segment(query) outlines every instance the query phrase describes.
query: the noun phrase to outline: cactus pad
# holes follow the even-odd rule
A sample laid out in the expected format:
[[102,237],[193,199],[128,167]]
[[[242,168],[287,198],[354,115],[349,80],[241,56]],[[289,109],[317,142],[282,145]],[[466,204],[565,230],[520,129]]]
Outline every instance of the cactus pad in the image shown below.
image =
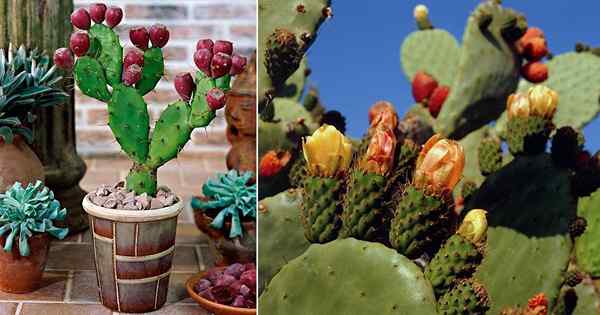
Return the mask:
[[577,207],[577,215],[586,219],[587,223],[587,226],[584,233],[576,239],[575,251],[578,265],[585,271],[594,277],[600,277],[600,198],[600,189],[595,192],[588,197],[580,198]]
[[305,236],[310,242],[317,243],[324,243],[335,239],[341,224],[338,211],[339,205],[338,199],[341,193],[342,184],[340,180],[335,178],[308,177],[305,181],[304,186],[304,200],[302,206],[302,220],[305,230]]
[[503,161],[501,143],[500,139],[493,137],[485,137],[481,142],[478,148],[478,157],[479,165],[482,175],[486,176],[499,170],[502,166],[502,159]]
[[134,88],[128,87],[120,84],[113,87],[113,94],[108,104],[109,125],[116,139],[125,153],[134,161],[140,164],[144,163],[148,155],[149,135],[149,116],[147,106],[142,97]]
[[442,296],[438,302],[438,314],[443,315],[482,315],[486,313],[489,308],[489,303],[487,293],[484,287],[473,281],[469,280],[462,281],[451,290]]
[[101,65],[96,60],[86,56],[85,56],[78,59],[74,67],[74,71],[73,71],[76,82],[83,94],[96,99],[106,102],[110,100],[111,96],[110,92],[108,91],[106,79]]
[[526,305],[528,297],[543,292],[549,299],[551,309],[558,296],[563,280],[563,273],[567,267],[572,246],[568,230],[568,221],[575,215],[573,207],[574,201],[571,194],[569,172],[555,166],[549,154],[542,154],[534,156],[519,156],[499,171],[490,175],[464,209],[482,208],[488,210],[488,233],[486,254],[475,275],[487,288],[492,303],[491,314],[498,314],[503,307],[514,305]]
[[144,53],[144,65],[142,69],[142,76],[140,80],[136,85],[136,87],[140,94],[144,95],[153,90],[162,77],[164,73],[164,61],[162,51],[160,48],[149,48]]
[[376,232],[383,227],[382,216],[383,214],[382,203],[385,192],[386,181],[386,177],[373,173],[366,173],[361,170],[357,169],[351,173],[348,186],[348,190],[343,201],[342,226],[340,233],[340,238],[352,237],[365,240],[371,240],[376,236]]
[[285,265],[273,279],[259,300],[259,314],[284,314],[288,315],[323,314],[407,314],[436,315],[436,303],[432,288],[417,265],[405,257],[379,243],[364,242],[349,238],[322,245],[312,244],[304,254]]
[[103,24],[94,24],[89,31],[90,41],[98,40],[100,52],[98,52],[97,59],[104,68],[107,81],[113,87],[121,83],[123,51],[118,35],[112,30]]
[[287,263],[301,254],[308,248],[310,244],[304,236],[304,232],[300,218],[300,209],[302,201],[301,190],[287,190],[272,197],[266,198],[260,201],[259,210],[259,233],[260,237],[259,248],[259,257],[260,263],[258,269],[260,275],[259,288],[259,292],[261,292],[282,267]]
[[553,128],[551,122],[541,117],[531,116],[529,117],[515,117],[509,120],[506,126],[507,127],[506,131],[503,135],[506,139],[510,152],[515,155],[522,154],[534,155],[545,151],[549,135]]
[[172,159],[176,157],[188,140],[193,129],[188,125],[188,118],[190,115],[190,108],[186,102],[179,101],[167,106],[156,123],[150,144],[147,164],[153,168],[157,168]]

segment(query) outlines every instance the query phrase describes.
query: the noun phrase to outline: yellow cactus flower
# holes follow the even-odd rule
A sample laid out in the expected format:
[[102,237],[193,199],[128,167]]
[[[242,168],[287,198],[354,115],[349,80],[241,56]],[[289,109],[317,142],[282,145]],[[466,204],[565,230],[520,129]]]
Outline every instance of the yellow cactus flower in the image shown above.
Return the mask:
[[537,85],[532,87],[528,91],[528,96],[529,102],[531,106],[531,114],[535,116],[543,117],[548,119],[552,119],[556,110],[558,102],[558,93],[551,89],[543,85]]
[[529,88],[526,94],[519,93],[511,94],[507,101],[507,110],[509,119],[515,117],[527,117],[531,116],[542,117],[548,119],[552,119],[556,110],[558,102],[558,95],[554,90],[542,85],[537,85]]
[[413,13],[415,20],[420,21],[425,20],[423,19],[428,19],[428,9],[425,5],[421,4],[420,4],[416,6],[415,7]]
[[308,165],[309,172],[314,176],[329,177],[334,177],[346,171],[350,164],[352,156],[352,146],[349,140],[333,126],[325,124],[316,130],[313,135],[305,138],[302,143],[303,153]]
[[455,186],[461,178],[465,162],[464,150],[458,142],[446,139],[442,139],[441,135],[437,134],[429,139],[425,144],[422,149],[417,160],[415,175],[415,186],[439,194],[444,194],[452,191]]
[[486,217],[487,211],[480,209],[473,209],[468,212],[456,233],[471,241],[473,243],[478,243],[486,234],[488,225]]

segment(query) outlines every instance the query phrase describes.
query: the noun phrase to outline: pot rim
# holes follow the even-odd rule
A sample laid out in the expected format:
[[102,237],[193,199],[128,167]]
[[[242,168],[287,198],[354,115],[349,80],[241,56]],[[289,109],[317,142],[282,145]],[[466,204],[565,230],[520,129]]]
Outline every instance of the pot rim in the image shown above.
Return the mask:
[[176,203],[168,207],[150,210],[125,210],[105,208],[94,204],[90,201],[88,196],[86,195],[82,201],[82,205],[86,213],[95,217],[120,222],[134,222],[136,223],[158,221],[167,219],[178,216],[183,209],[183,203],[181,199]]

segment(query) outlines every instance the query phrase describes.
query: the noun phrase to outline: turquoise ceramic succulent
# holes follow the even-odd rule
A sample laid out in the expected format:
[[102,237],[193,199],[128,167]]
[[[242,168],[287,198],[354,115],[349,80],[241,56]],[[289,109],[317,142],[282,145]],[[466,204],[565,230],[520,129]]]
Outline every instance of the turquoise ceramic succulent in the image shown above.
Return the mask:
[[19,236],[19,249],[21,256],[29,256],[30,250],[28,243],[28,239],[35,233],[48,233],[56,238],[63,239],[68,233],[68,228],[61,228],[54,226],[54,221],[59,220],[64,220],[66,216],[67,210],[61,207],[59,201],[56,200],[52,191],[45,187],[41,181],[38,181],[34,184],[29,184],[24,189],[21,183],[17,182],[7,191],[3,194],[0,194],[0,236],[8,234],[4,248],[5,251],[11,251],[16,236]]
[[213,209],[220,209],[219,213],[213,219],[211,226],[216,229],[222,229],[227,217],[231,216],[231,227],[229,235],[230,238],[241,237],[243,234],[241,220],[242,217],[256,219],[256,184],[247,185],[253,175],[250,171],[239,174],[237,170],[230,170],[229,172],[220,174],[214,179],[208,180],[203,186],[203,194],[210,200],[204,201],[194,198],[192,201],[192,207],[206,210]]

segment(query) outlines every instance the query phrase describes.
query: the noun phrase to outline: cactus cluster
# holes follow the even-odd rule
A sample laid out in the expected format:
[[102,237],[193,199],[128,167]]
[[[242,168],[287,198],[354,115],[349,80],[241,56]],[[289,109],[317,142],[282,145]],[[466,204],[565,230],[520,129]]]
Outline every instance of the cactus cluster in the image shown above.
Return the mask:
[[231,77],[242,71],[246,63],[245,58],[233,54],[233,43],[225,41],[199,40],[193,59],[199,70],[194,76],[188,73],[178,75],[174,81],[175,89],[182,99],[168,105],[158,119],[152,132],[150,132],[150,120],[144,96],[153,90],[164,74],[164,58],[162,50],[169,40],[169,31],[164,25],[156,24],[148,29],[141,27],[131,29],[129,35],[131,43],[136,47],[125,54],[117,33],[113,29],[123,19],[123,11],[117,7],[108,7],[103,4],[94,4],[87,8],[76,9],[71,16],[71,23],[79,30],[72,34],[68,48],[58,49],[54,55],[54,63],[66,70],[72,69],[76,82],[83,94],[106,103],[108,107],[108,123],[118,143],[134,164],[126,179],[127,188],[138,194],[146,193],[153,196],[157,190],[157,168],[177,156],[187,142],[193,129],[207,126],[215,117],[215,111],[224,106],[227,92],[230,88]]

